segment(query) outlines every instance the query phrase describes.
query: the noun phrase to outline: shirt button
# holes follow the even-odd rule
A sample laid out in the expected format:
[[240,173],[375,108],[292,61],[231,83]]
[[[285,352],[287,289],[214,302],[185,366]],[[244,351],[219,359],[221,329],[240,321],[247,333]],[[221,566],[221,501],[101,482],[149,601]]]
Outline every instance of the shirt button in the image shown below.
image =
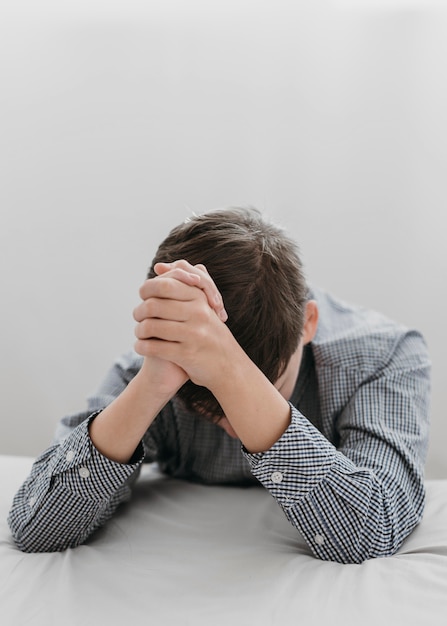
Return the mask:
[[325,543],[325,539],[323,535],[317,534],[316,536],[315,534],[314,540],[317,545],[321,546]]
[[31,507],[35,504],[36,500],[36,497],[35,496],[31,496],[28,501],[29,506]]
[[70,463],[74,459],[75,455],[75,452],[73,450],[69,450],[66,455],[66,461]]
[[272,482],[277,484],[282,482],[283,478],[283,474],[281,472],[277,471],[272,473],[271,478]]
[[90,471],[85,467],[80,467],[79,470],[79,474],[81,477],[85,479],[89,477],[90,475]]

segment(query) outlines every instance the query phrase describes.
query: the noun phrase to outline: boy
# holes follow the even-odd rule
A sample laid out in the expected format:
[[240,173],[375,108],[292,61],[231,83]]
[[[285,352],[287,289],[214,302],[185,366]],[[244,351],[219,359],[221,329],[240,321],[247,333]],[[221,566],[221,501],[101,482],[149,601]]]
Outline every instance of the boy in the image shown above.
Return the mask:
[[261,483],[274,497],[291,523],[301,532],[317,558],[353,563],[394,553],[421,518],[424,504],[423,470],[428,434],[429,361],[422,337],[373,312],[348,306],[320,291],[307,289],[295,243],[279,228],[264,221],[258,211],[235,208],[210,212],[193,218],[175,228],[160,246],[140,292],[141,302],[135,310],[135,352],[116,362],[86,411],[63,419],[54,445],[42,454],[15,499],[8,519],[17,544],[25,551],[50,551],[78,545],[111,516],[119,503],[130,497],[130,487],[143,461],[157,461],[163,471],[174,477],[211,483]]

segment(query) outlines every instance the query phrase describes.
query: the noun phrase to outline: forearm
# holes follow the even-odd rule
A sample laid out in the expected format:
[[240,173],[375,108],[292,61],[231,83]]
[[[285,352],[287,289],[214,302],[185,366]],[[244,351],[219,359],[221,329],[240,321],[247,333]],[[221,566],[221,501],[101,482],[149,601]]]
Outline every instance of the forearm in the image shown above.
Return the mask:
[[213,386],[212,390],[220,404],[228,420],[247,451],[254,453],[268,450],[282,435],[290,424],[290,406],[278,391],[242,350],[236,345],[235,354],[228,369],[224,368]]
[[8,520],[15,541],[20,549],[27,552],[38,552],[62,550],[83,543],[94,530],[103,524],[112,515],[118,504],[130,497],[130,482],[136,478],[143,457],[142,450],[135,463],[126,465],[113,462],[99,454],[92,444],[88,435],[88,422],[86,421],[77,427],[61,442],[45,451],[36,461],[29,476],[15,496]]
[[356,464],[336,448],[303,416],[293,407],[291,424],[279,441],[265,454],[246,454],[253,473],[278,502],[288,519],[301,533],[314,553],[318,558],[346,563],[359,563],[366,559],[390,555],[395,552],[421,518],[424,501],[423,478],[416,465],[412,468],[402,462],[390,469],[385,462],[377,464],[377,469],[367,466],[367,462]]
[[145,433],[162,408],[170,399],[176,391],[157,384],[147,371],[146,363],[144,363],[142,369],[130,382],[121,394],[92,421],[89,428],[89,432],[92,443],[99,452],[110,460],[120,463],[128,463]]

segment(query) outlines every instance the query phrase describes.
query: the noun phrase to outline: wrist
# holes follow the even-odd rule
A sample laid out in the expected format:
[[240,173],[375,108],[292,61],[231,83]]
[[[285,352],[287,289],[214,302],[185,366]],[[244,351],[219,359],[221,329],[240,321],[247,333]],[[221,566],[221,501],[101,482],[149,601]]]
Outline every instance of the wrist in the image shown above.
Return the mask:
[[132,382],[142,395],[158,403],[166,404],[178,391],[188,379],[186,372],[176,365],[167,361],[153,357],[145,357],[141,368],[135,377]]
[[113,461],[121,463],[128,463],[133,456],[144,434],[158,414],[174,394],[169,386],[164,390],[147,376],[143,366],[118,397],[110,404],[90,423],[89,432],[92,443],[99,452]]
[[219,380],[211,390],[220,404],[229,422],[247,451],[252,453],[263,452],[271,448],[287,429],[291,421],[290,404],[241,349],[241,353],[236,359],[231,368],[223,369]]

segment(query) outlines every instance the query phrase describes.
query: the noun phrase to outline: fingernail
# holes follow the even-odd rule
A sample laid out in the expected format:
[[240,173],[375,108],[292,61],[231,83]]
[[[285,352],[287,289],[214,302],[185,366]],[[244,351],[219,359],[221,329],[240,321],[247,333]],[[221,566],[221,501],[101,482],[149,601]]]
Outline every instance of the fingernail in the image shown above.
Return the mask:
[[228,318],[228,315],[224,308],[222,308],[219,313],[219,318],[222,320],[220,321],[226,322]]

